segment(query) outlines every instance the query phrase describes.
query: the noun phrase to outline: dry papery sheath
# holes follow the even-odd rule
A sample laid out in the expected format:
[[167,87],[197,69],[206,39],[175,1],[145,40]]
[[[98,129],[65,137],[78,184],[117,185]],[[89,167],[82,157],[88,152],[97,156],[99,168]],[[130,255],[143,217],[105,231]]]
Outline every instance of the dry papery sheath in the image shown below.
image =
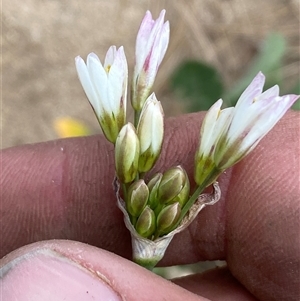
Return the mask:
[[213,205],[220,200],[221,192],[218,182],[213,182],[213,192],[209,193],[201,194],[189,210],[180,223],[175,229],[166,235],[158,238],[154,241],[143,237],[139,235],[130,220],[130,218],[127,212],[125,203],[120,194],[120,185],[116,177],[114,183],[114,188],[117,199],[118,206],[124,215],[124,221],[127,228],[130,232],[132,240],[132,248],[133,260],[137,263],[151,270],[155,267],[158,262],[162,259],[168,246],[176,233],[180,233],[190,225],[204,207],[208,205]]

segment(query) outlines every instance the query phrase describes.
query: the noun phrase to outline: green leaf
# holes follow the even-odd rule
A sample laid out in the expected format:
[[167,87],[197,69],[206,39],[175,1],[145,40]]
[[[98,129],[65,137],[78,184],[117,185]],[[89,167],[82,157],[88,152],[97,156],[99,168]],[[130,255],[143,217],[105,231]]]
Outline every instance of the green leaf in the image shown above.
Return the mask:
[[264,42],[260,51],[253,61],[250,67],[243,77],[235,84],[233,88],[228,90],[223,96],[224,99],[228,105],[235,105],[236,101],[258,72],[261,71],[266,75],[267,82],[264,88],[266,89],[276,84],[280,85],[282,81],[281,66],[281,62],[286,50],[286,42],[284,38],[281,34],[275,33],[270,33]]
[[187,61],[178,66],[178,67],[171,76],[170,81],[171,87],[179,96],[183,101],[187,101],[186,105],[187,111],[191,112],[195,111],[206,110],[216,101],[220,98],[223,92],[223,85],[220,77],[218,71],[214,68],[201,62],[195,61]]

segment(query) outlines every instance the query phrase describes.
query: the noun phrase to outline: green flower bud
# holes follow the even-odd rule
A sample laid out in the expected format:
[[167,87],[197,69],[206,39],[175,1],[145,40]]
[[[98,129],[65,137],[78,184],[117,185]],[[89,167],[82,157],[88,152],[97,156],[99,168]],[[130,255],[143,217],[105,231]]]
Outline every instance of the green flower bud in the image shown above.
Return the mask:
[[156,221],[154,211],[148,206],[146,206],[139,217],[136,223],[135,227],[137,232],[143,237],[147,238],[151,236],[155,231],[156,227]]
[[190,184],[188,176],[185,170],[183,168],[182,170],[185,175],[185,182],[183,187],[181,191],[172,199],[168,202],[168,204],[172,204],[178,202],[179,202],[180,205],[182,209],[187,201],[188,201],[190,192]]
[[173,204],[169,205],[162,209],[157,218],[157,231],[156,231],[159,236],[169,233],[176,224],[178,221],[180,216],[181,210],[180,204],[178,202]]
[[158,190],[158,194],[157,196],[159,200],[162,204],[166,204],[168,203],[179,194],[185,185],[187,176],[185,172],[181,166],[177,166],[168,170],[164,173],[159,186]]
[[115,157],[116,173],[120,182],[124,183],[128,183],[132,182],[135,178],[137,174],[138,170],[138,163],[140,151],[139,141],[134,127],[131,123],[127,123],[121,130],[117,138],[115,146]]
[[162,173],[158,173],[154,175],[148,183],[149,192],[150,192],[149,196],[148,205],[154,210],[156,207],[158,203],[158,200],[157,196],[158,188],[162,178],[163,174]]
[[147,203],[149,195],[149,191],[148,187],[145,183],[144,180],[140,179],[132,184],[131,185],[128,189],[128,193],[126,203],[126,208],[129,214],[134,217],[138,217],[141,213],[145,207]]

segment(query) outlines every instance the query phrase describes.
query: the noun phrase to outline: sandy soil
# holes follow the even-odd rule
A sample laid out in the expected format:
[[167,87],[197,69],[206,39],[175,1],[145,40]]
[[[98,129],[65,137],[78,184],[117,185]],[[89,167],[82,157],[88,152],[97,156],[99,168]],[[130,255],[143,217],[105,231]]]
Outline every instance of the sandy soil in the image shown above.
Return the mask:
[[284,71],[287,78],[292,80],[299,77],[299,2],[284,0],[230,0],[224,1],[212,0],[166,1],[116,0],[65,1],[61,0],[44,1],[32,0],[2,0],[2,53],[1,68],[2,72],[1,103],[1,148],[57,138],[53,125],[55,118],[67,115],[83,120],[96,134],[100,130],[78,81],[74,66],[74,57],[78,55],[85,57],[89,52],[93,51],[103,58],[109,46],[113,44],[125,46],[129,67],[132,71],[135,37],[141,20],[146,9],[151,9],[155,17],[162,8],[167,8],[167,18],[171,23],[171,43],[165,60],[158,77],[155,90],[159,99],[163,101],[167,116],[179,114],[183,109],[174,98],[168,89],[167,76],[180,61],[186,58],[198,58],[211,63],[218,67],[227,85],[231,85],[240,75],[261,44],[265,36],[271,31],[278,31],[284,34],[289,44]]

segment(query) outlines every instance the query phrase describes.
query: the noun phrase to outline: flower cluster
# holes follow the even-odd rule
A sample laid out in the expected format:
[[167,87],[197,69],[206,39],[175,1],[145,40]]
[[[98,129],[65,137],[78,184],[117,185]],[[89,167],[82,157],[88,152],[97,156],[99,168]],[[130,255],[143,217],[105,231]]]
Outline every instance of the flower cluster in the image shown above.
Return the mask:
[[126,208],[131,221],[137,232],[140,236],[154,240],[159,237],[170,232],[178,221],[181,213],[181,210],[189,198],[190,186],[188,176],[182,167],[176,166],[163,173],[156,173],[146,185],[144,179],[140,179],[131,184],[128,189],[128,194],[126,198]]
[[[133,123],[127,122],[126,114],[128,75],[127,63],[123,47],[110,46],[103,64],[94,52],[88,55],[86,63],[79,56],[75,59],[78,76],[88,99],[94,111],[105,136],[115,146],[115,169],[116,173],[115,188],[118,205],[124,214],[124,221],[132,236],[133,258],[139,263],[151,269],[162,257],[173,236],[187,227],[193,220],[204,206],[216,203],[220,198],[220,191],[216,180],[221,173],[245,157],[273,127],[297,99],[297,95],[279,96],[279,87],[275,86],[262,93],[265,78],[263,74],[259,73],[238,100],[236,106],[221,110],[222,100],[218,100],[208,111],[201,127],[199,146],[195,156],[194,180],[198,186],[195,191],[191,191],[189,178],[185,170],[180,166],[172,167],[165,172],[156,174],[146,181],[145,174],[151,170],[158,159],[162,148],[164,129],[164,116],[161,104],[151,92],[158,69],[166,52],[169,41],[169,22],[164,22],[165,13],[164,9],[157,20],[153,19],[151,13],[147,12],[141,24],[136,41],[135,65],[131,87],[132,92],[130,101],[135,115]],[[214,191],[213,195],[201,194],[205,188],[213,183]]]
[[260,71],[247,88],[239,98],[235,107],[231,107],[221,110],[222,103],[222,99],[218,100],[208,111],[203,122],[200,134],[200,142],[195,161],[195,180],[200,186],[204,182],[208,185],[215,181],[221,172],[237,163],[253,150],[261,140],[274,126],[299,97],[298,95],[291,95],[279,96],[279,87],[276,85],[262,93],[265,80],[265,77]]

